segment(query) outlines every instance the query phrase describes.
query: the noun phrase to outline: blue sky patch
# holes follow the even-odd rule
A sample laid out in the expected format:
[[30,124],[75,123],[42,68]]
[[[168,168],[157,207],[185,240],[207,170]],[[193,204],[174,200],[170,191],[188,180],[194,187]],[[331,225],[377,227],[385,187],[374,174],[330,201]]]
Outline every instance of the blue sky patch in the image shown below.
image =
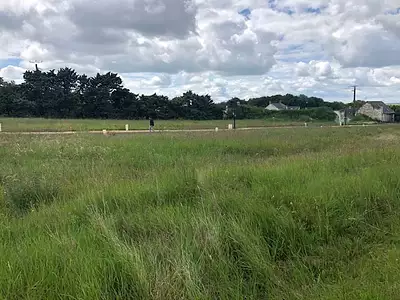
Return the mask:
[[400,13],[400,7],[398,7],[398,8],[386,11],[385,14],[395,15],[399,15]]
[[288,14],[289,15],[290,15],[294,14],[294,10],[293,10],[289,7],[286,6],[282,8],[278,7],[277,4],[278,1],[276,0],[268,0],[268,7],[275,11]]
[[272,9],[276,8],[276,2],[278,1],[274,0],[268,0],[268,6]]
[[[278,0],[268,0],[268,7],[275,11],[288,14],[289,15],[293,15],[295,12],[292,8],[288,6],[280,7],[278,5]],[[324,6],[318,7],[308,7],[303,10],[304,13],[317,14],[321,14],[323,10],[327,8],[327,7],[325,4]]]
[[285,50],[285,52],[291,52],[296,50],[300,50],[305,46],[302,44],[291,44],[293,45],[289,45]]
[[275,9],[276,11],[290,15],[292,15],[296,12],[289,7],[284,7],[280,9]]
[[276,59],[281,62],[292,63],[301,62],[308,63],[313,60],[325,60],[327,59],[322,47],[312,41],[307,42],[309,43],[299,44],[291,44],[286,47],[281,49],[275,56]]
[[0,68],[2,68],[6,67],[10,65],[15,66],[19,66],[19,65],[22,60],[18,58],[12,58],[8,59],[2,60],[0,58]]
[[304,10],[305,13],[316,14],[321,14],[324,9],[326,9],[326,6],[321,6],[323,7],[316,7],[318,8],[313,7],[309,7]]
[[251,12],[252,11],[248,8],[242,10],[238,13],[243,16],[248,20],[250,20]]

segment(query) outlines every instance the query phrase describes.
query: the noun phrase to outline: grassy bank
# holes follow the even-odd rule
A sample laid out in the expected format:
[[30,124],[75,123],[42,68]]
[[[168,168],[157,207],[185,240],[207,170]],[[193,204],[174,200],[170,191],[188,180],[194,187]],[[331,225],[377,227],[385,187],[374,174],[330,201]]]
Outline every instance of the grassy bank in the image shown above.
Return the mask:
[[0,299],[395,299],[400,293],[400,237],[400,182],[400,135],[396,127],[361,127],[357,128],[320,128],[276,129],[272,131],[169,134],[152,134],[129,136],[97,136],[81,134],[73,136],[2,136],[0,142],[0,241]]
[[[101,130],[105,129],[112,130],[125,130],[125,124],[129,124],[129,129],[148,129],[149,122],[146,120],[101,120],[79,119],[52,119],[30,118],[0,118],[0,123],[2,123],[2,130],[15,132],[24,131],[67,131],[71,130],[78,131]],[[155,129],[159,130],[170,129],[212,129],[216,127],[223,128],[228,128],[228,124],[232,124],[233,120],[209,120],[205,121],[185,120],[155,120]],[[269,126],[304,125],[304,122],[273,118],[268,119],[252,120],[237,120],[237,127],[265,127]],[[311,125],[326,124],[330,122],[312,122]]]

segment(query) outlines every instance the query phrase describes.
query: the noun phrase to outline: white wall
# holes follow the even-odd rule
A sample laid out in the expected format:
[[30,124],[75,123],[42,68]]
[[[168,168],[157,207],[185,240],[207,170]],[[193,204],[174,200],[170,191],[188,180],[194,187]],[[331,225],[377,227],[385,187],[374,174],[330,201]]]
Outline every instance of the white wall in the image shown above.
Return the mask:
[[272,104],[269,104],[266,108],[266,110],[278,111],[281,109],[279,109]]

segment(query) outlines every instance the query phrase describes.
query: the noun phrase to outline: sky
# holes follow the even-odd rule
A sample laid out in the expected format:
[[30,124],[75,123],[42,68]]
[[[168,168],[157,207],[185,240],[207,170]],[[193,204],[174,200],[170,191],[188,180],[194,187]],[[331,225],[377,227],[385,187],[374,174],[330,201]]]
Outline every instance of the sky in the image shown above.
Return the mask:
[[320,97],[327,101],[352,102],[352,85],[358,85],[357,100],[380,100],[390,103],[400,103],[400,0],[112,0],[0,0],[0,78],[22,82],[22,75],[25,70],[34,68],[32,61],[41,61],[39,66],[43,71],[68,66],[80,73],[91,75],[110,71],[119,73],[126,87],[139,94],[161,94],[171,97],[178,96],[189,89],[200,94],[210,94],[216,103],[234,97],[247,98],[289,93]]

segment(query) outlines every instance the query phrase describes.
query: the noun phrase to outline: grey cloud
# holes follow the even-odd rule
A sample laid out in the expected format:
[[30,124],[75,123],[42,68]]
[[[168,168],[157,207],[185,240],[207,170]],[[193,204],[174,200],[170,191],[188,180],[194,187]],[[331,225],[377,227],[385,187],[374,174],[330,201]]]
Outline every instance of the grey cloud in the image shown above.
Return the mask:
[[108,29],[96,29],[90,28],[79,32],[74,36],[72,40],[73,44],[68,48],[64,50],[77,53],[82,53],[86,54],[103,56],[104,55],[112,55],[116,53],[121,53],[129,44],[130,39],[128,34],[126,32]]
[[192,32],[196,32],[196,17],[197,9],[190,0],[125,0],[115,1],[101,0],[96,2],[90,1],[82,1],[70,2],[65,10],[59,2],[54,10],[50,9],[40,13],[32,9],[20,14],[9,11],[0,11],[0,33],[11,32],[16,39],[39,42],[47,49],[55,51],[55,57],[68,60],[68,56],[72,54],[101,56],[113,54],[117,55],[124,54],[130,56],[130,51],[134,52],[142,48],[148,48],[151,52],[151,45],[147,42],[139,44],[137,40],[138,33],[148,37],[156,36],[165,40],[178,39],[184,39]]
[[386,15],[382,16],[379,16],[377,19],[382,25],[386,30],[394,34],[395,35],[400,39],[400,20],[399,15]]
[[370,30],[366,29],[363,31],[359,30],[353,32],[352,38],[348,40],[337,40],[333,41],[333,46],[331,49],[333,56],[341,63],[343,67],[351,68],[360,67],[378,68],[393,65],[400,65],[400,57],[398,54],[400,51],[400,40],[390,33],[380,30]]
[[254,30],[249,33],[245,22],[240,18],[231,21],[215,10],[215,18],[209,22],[208,27],[199,29],[200,39],[191,33],[196,30],[196,19],[197,9],[192,0],[121,0],[117,1],[99,0],[97,2],[73,0],[63,8],[59,2],[55,9],[39,13],[31,10],[21,17],[7,12],[8,26],[13,28],[4,29],[19,39],[39,43],[41,48],[46,50],[46,60],[62,61],[66,63],[92,65],[102,69],[121,73],[142,72],[162,72],[171,74],[183,70],[190,72],[214,71],[229,75],[265,74],[275,64],[274,55],[276,50],[270,43],[275,37],[274,33]]
[[18,32],[23,30],[24,25],[28,24],[32,24],[36,25],[44,22],[42,17],[47,17],[47,14],[44,14],[44,16],[39,15],[37,11],[31,8],[31,9],[25,11],[21,13],[16,13],[12,11],[8,10],[0,10],[0,32],[6,30],[10,31],[11,30],[14,32]]
[[121,73],[144,72],[153,72],[173,74],[180,70],[184,70],[188,72],[198,72],[203,70],[199,65],[194,62],[191,62],[187,60],[179,60],[177,59],[169,63],[161,60],[160,58],[155,57],[151,59],[144,60],[138,55],[131,54],[133,55],[125,55],[118,57],[110,57],[101,59],[98,64],[101,69],[109,69]]
[[197,9],[191,0],[122,0],[118,1],[100,0],[95,3],[88,1],[77,1],[72,2],[70,9],[67,12],[68,18],[82,30],[86,30],[89,28],[112,28],[116,29],[137,31],[147,36],[167,36],[184,39],[191,33],[196,31],[196,17]]
[[0,29],[5,30],[20,30],[22,26],[24,18],[23,16],[17,16],[9,12],[5,11],[0,11]]

